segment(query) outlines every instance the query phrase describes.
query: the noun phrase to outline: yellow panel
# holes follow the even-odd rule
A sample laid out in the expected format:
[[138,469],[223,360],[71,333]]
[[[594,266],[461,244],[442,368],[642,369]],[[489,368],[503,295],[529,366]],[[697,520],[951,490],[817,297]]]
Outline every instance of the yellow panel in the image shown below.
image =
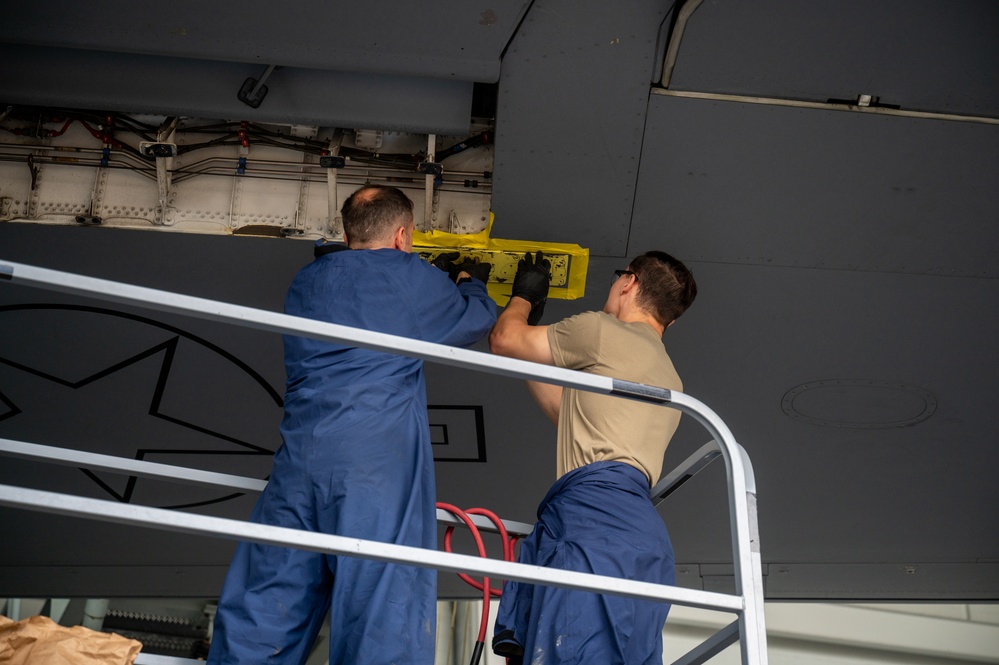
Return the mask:
[[588,262],[588,250],[574,244],[494,239],[490,237],[493,219],[491,214],[489,225],[484,231],[476,234],[456,234],[438,231],[424,232],[413,232],[413,251],[430,262],[441,254],[458,251],[462,258],[470,258],[491,263],[492,267],[487,287],[492,298],[500,305],[506,305],[519,261],[527,253],[542,251],[551,264],[552,279],[549,297],[563,299],[575,299],[583,296]]

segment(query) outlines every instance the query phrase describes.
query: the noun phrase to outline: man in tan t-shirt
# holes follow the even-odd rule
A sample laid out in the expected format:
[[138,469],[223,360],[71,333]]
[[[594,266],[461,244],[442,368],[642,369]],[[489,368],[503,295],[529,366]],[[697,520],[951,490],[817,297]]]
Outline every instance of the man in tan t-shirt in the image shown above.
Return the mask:
[[[538,509],[538,524],[520,546],[520,562],[666,584],[675,583],[673,552],[666,528],[648,496],[660,473],[665,450],[680,420],[677,410],[538,382],[527,382],[532,395],[547,416],[558,425],[557,479]],[[602,312],[585,312],[549,326],[536,326],[548,293],[548,266],[541,253],[520,262],[510,301],[490,334],[490,348],[498,354],[675,390],[683,387],[661,340],[666,329],[689,307],[696,295],[696,284],[688,268],[667,253],[652,251],[638,257],[616,274]],[[504,587],[493,639],[493,651],[515,663],[525,662],[648,665],[662,663],[662,632],[669,604],[543,586],[508,582]]]

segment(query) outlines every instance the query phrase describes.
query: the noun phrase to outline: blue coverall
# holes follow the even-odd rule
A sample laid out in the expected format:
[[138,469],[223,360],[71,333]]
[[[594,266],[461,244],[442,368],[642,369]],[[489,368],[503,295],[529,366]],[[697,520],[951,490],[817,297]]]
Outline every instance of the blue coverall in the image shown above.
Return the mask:
[[[436,548],[435,484],[422,360],[290,336],[284,337],[287,384],[281,448],[276,453],[270,481],[250,517],[256,522],[432,549]],[[304,663],[327,611],[331,610],[330,663],[431,664],[435,658],[436,570],[240,542],[226,579],[217,615],[209,663]],[[497,311],[482,282],[472,280],[456,287],[445,273],[412,254],[393,249],[331,251],[321,255],[318,247],[316,260],[298,273],[287,295],[285,312],[294,315],[455,346],[467,346],[483,338],[495,321]]]
[[[520,543],[518,562],[662,584],[675,584],[674,553],[667,530],[649,497],[648,480],[640,470],[621,462],[595,462],[568,472],[556,481],[538,508],[538,521],[532,533]],[[670,604],[525,583],[507,582],[504,586],[495,626],[493,652],[512,657],[511,663],[550,665],[662,665],[662,631]]]

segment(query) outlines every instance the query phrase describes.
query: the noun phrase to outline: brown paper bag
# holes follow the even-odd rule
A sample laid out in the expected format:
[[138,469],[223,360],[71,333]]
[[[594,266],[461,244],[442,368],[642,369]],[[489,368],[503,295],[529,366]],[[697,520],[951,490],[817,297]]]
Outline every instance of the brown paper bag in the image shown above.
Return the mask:
[[142,647],[140,642],[117,635],[92,630],[81,626],[65,627],[58,625],[48,617],[35,616],[17,622],[0,615],[0,665],[132,665]]

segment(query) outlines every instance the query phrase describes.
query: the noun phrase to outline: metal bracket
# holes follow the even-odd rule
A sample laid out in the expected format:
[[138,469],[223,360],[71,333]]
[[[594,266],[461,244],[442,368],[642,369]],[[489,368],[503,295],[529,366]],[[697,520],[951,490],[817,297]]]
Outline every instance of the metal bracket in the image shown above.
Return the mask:
[[885,109],[900,110],[900,105],[892,104],[882,103],[879,96],[867,94],[860,94],[854,99],[850,99],[828,98],[827,104],[834,104],[858,107],[859,108],[880,108]]
[[435,162],[422,162],[418,164],[417,172],[427,175],[440,176],[443,174],[443,164]]
[[325,168],[333,168],[335,169],[344,168],[346,164],[346,158],[342,156],[332,155],[325,155],[320,157],[320,167]]
[[178,153],[176,144],[163,142],[148,142],[144,141],[139,144],[140,152],[147,157],[160,158],[176,157]]
[[39,167],[35,166],[33,155],[28,155],[27,160],[27,164],[31,177],[31,183],[30,188],[33,193],[37,187],[37,181],[39,173]]
[[671,665],[698,665],[707,661],[739,640],[739,621],[736,620],[710,637],[678,660],[674,661]]
[[237,93],[237,97],[239,100],[252,108],[258,108],[267,94],[268,88],[264,84],[276,67],[276,65],[269,65],[259,80],[255,79],[251,77],[246,79]]
[[650,496],[654,504],[657,505],[707,466],[715,459],[722,455],[719,444],[715,441],[711,441],[705,444],[659,481],[650,491]]

